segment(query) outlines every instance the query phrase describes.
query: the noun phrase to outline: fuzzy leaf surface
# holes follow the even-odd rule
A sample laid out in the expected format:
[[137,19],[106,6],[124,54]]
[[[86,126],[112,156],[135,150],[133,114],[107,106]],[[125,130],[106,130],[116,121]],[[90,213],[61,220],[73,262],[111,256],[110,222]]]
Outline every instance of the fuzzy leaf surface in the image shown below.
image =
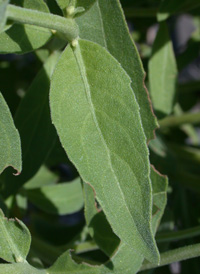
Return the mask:
[[1,93],[0,94],[0,133],[1,131],[0,138],[0,157],[1,155],[0,164],[0,175],[6,167],[11,166],[16,169],[18,173],[20,173],[22,168],[21,151],[21,146],[19,133],[15,127],[12,116],[6,102],[3,97]]
[[104,47],[115,57],[132,80],[131,85],[132,88],[140,107],[140,113],[144,130],[147,140],[154,138],[154,131],[157,126],[156,118],[153,114],[148,92],[144,84],[145,73],[136,46],[130,36],[129,32],[119,0],[97,0],[89,11],[76,19],[80,30],[80,37],[100,44]]
[[10,219],[5,218],[3,213],[0,208],[0,258],[1,258],[8,262],[24,262],[29,251],[31,240],[30,232],[27,228],[22,222],[18,220]]
[[[20,54],[32,51],[43,46],[50,38],[52,35],[51,31],[45,28],[38,27],[30,25],[12,24],[14,25],[4,32],[0,34],[0,53],[6,54],[7,53],[16,53]],[[25,8],[37,10],[44,12],[49,12],[48,8],[44,1],[40,0],[36,0],[32,1],[28,0],[15,0],[10,3],[15,4],[21,6]]]
[[150,89],[153,106],[156,111],[158,115],[167,115],[171,113],[175,102],[176,88],[177,68],[171,40],[169,35],[167,26],[165,22],[161,22],[153,47],[153,52],[149,64]]
[[75,165],[84,181],[89,183],[95,188],[96,196],[104,211],[115,233],[126,243],[150,260],[157,263],[159,259],[158,253],[151,229],[151,208],[152,196],[150,178],[150,168],[146,141],[141,122],[138,105],[131,88],[131,81],[129,77],[117,61],[101,46],[92,42],[80,39],[75,49],[68,46],[60,58],[54,71],[51,86],[50,99],[52,120],[56,128],[62,144],[71,160]]

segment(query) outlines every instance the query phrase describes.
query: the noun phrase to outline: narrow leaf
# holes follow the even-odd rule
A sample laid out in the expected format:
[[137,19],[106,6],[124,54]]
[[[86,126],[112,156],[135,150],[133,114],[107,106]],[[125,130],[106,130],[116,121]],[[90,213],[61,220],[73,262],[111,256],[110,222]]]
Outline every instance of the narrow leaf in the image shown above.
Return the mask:
[[54,67],[59,55],[58,53],[53,53],[48,59],[44,66],[39,72],[35,79],[26,93],[19,106],[15,116],[15,123],[19,131],[21,137],[22,147],[23,171],[20,176],[12,178],[9,173],[6,179],[3,192],[7,196],[13,193],[35,174],[43,163],[48,155],[48,154],[53,146],[56,139],[56,133],[51,121],[50,117],[49,102],[49,97],[50,77],[54,68]]
[[140,107],[140,112],[143,126],[147,140],[154,138],[154,129],[158,126],[156,118],[153,114],[148,92],[144,83],[145,73],[136,46],[130,36],[127,24],[119,1],[117,0],[97,0],[89,11],[76,19],[80,30],[80,37],[100,44],[104,47],[116,58],[132,80],[131,85],[132,88]]
[[25,193],[30,201],[36,206],[46,212],[52,214],[57,214],[62,215],[71,214],[79,210],[83,207],[83,200],[82,189],[80,181],[80,178],[77,179],[70,183],[66,183],[58,184],[54,185],[44,186],[40,188],[32,189],[27,190]]
[[18,132],[16,128],[15,127],[10,111],[1,93],[0,94],[0,118],[1,120],[0,129],[1,134],[0,135],[0,157],[1,155],[0,164],[0,173],[2,173],[5,168],[9,166],[11,166],[18,171],[16,172],[20,174],[22,167],[21,154],[21,150],[20,137]]
[[[49,40],[52,35],[51,31],[45,28],[38,27],[30,25],[26,25],[14,24],[14,25],[4,32],[0,34],[0,53],[20,53],[18,54],[29,52],[41,47],[42,46]],[[23,6],[24,7],[30,9],[34,9],[45,12],[49,12],[47,5],[45,4],[43,0],[33,0],[35,1],[25,0],[24,1],[14,0],[14,4]]]
[[157,113],[157,115],[164,116],[162,115],[167,115],[171,113],[175,102],[176,88],[177,68],[171,40],[170,39],[166,23],[161,23],[153,46],[153,50],[151,58],[149,64],[149,71],[150,89],[153,106]]
[[27,228],[22,222],[18,220],[8,219],[4,217],[3,213],[0,208],[0,258],[4,259],[5,261],[12,262],[24,262],[29,251],[31,240],[30,232]]
[[[89,183],[95,188],[96,196],[116,234],[126,243],[143,255],[151,261],[158,262],[159,257],[151,229],[151,202],[152,196],[149,178],[149,171],[148,151],[145,138],[140,119],[139,108],[130,86],[131,82],[128,76],[117,61],[103,48],[97,44],[80,39],[77,46],[74,50],[68,46],[60,58],[54,72],[52,80],[50,99],[52,119],[57,130],[62,144],[71,160],[75,165],[84,181]],[[117,208],[117,216],[115,213]]]
[[6,10],[8,3],[9,5],[9,0],[0,0],[0,33],[2,32],[5,26],[6,22]]

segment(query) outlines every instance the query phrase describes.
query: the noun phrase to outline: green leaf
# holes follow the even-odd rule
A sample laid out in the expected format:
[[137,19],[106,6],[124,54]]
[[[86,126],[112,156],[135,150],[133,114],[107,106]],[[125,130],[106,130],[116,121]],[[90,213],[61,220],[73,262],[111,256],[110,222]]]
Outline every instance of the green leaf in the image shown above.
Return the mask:
[[87,225],[91,236],[104,253],[109,257],[113,255],[120,243],[120,241],[118,237],[114,234],[102,210],[98,212],[98,210],[95,203],[95,195],[94,191],[91,187],[90,185],[84,183],[83,190],[84,190],[84,194],[85,210],[84,210],[86,222]]
[[167,19],[170,16],[177,13],[181,13],[186,12],[190,10],[194,9],[200,6],[200,4],[199,0],[175,0],[177,1],[171,0],[163,0],[161,2],[158,15],[157,14],[158,21],[162,21]]
[[5,261],[12,262],[24,262],[29,251],[31,240],[30,232],[29,231],[25,225],[19,220],[15,219],[16,220],[5,218],[3,213],[0,208],[0,258],[4,259]]
[[41,166],[41,167],[34,177],[29,180],[24,186],[25,189],[33,189],[38,188],[43,186],[55,184],[58,179],[59,179],[57,175],[49,170],[44,166]]
[[83,207],[83,200],[82,189],[80,181],[80,177],[72,182],[68,183],[64,183],[55,185],[43,186],[41,188],[31,189],[27,190],[25,193],[29,200],[36,206],[46,212],[51,214],[55,214],[64,215],[73,213],[79,210]]
[[177,68],[171,40],[170,39],[167,26],[165,22],[161,23],[153,46],[153,50],[151,58],[149,64],[149,71],[150,89],[153,106],[156,111],[158,115],[167,115],[171,113],[175,102],[176,88]]
[[[75,14],[73,15],[82,15],[83,12],[86,11],[91,8],[91,7],[94,3],[97,0],[56,0],[57,3],[63,12],[64,15],[67,15],[67,8],[72,7],[76,8],[75,9],[74,12]],[[73,10],[72,11],[73,13]]]
[[0,0],[0,33],[2,32],[5,26],[6,22],[6,13],[7,5],[9,4],[9,0]]
[[151,179],[153,191],[153,210],[152,215],[153,213],[152,220],[152,227],[154,234],[155,235],[161,219],[163,215],[165,207],[166,207],[167,199],[167,191],[168,181],[167,177],[160,174],[156,171],[154,167],[152,167],[151,170]]
[[18,175],[21,171],[22,167],[21,154],[21,150],[20,137],[18,132],[16,128],[15,127],[10,111],[1,93],[0,94],[0,114],[1,122],[0,126],[1,130],[0,139],[0,153],[1,157],[0,164],[0,173],[2,173],[5,168],[9,166],[12,166],[15,170],[16,168]]
[[0,273],[7,274],[47,274],[46,270],[40,270],[35,268],[26,262],[22,263],[18,263],[8,264],[0,264]]
[[49,57],[47,61],[39,72],[35,79],[26,93],[19,106],[15,116],[15,123],[19,131],[21,137],[22,147],[23,170],[20,176],[11,178],[10,174],[7,174],[3,192],[6,197],[12,193],[13,193],[35,174],[44,162],[54,144],[56,137],[56,133],[50,118],[49,99],[50,78],[59,55],[59,53],[54,53]]
[[[89,229],[91,235],[100,248],[110,257],[119,244],[118,238],[116,236],[111,230],[103,212],[99,212],[95,206],[94,192],[90,186],[84,183],[85,210],[85,216],[87,225]],[[106,267],[109,265],[113,265],[113,273],[133,273],[137,273],[141,266],[144,259],[144,257],[137,253],[134,253],[132,249],[128,245],[121,243],[116,252],[111,258],[111,260]],[[152,221],[152,227],[155,234],[166,205],[167,178],[157,173],[153,167],[151,169],[151,178],[153,190],[153,207],[154,209]],[[126,265],[126,268],[123,266]]]
[[[18,54],[29,52],[41,47],[49,40],[52,35],[51,31],[45,28],[38,27],[31,25],[26,25],[14,24],[13,26],[3,33],[0,34],[0,53],[20,53]],[[49,12],[47,5],[41,0],[36,0],[32,1],[28,0],[23,0],[25,1],[14,1],[14,4],[23,6],[24,7],[30,9],[35,9],[44,12]]]
[[[54,71],[51,88],[50,99],[52,120],[58,132],[62,144],[71,160],[75,165],[84,181],[89,183],[94,187],[97,199],[102,207],[115,233],[126,243],[150,260],[157,263],[159,259],[158,253],[151,230],[151,204],[152,196],[149,175],[150,170],[145,136],[142,127],[139,112],[139,108],[130,85],[130,79],[117,61],[103,48],[99,45],[89,41],[80,40],[74,50],[68,46],[60,58]],[[118,207],[118,215],[114,214]]]
[[153,114],[148,92],[144,83],[145,73],[136,46],[130,36],[129,32],[121,6],[118,0],[97,0],[90,10],[82,16],[77,18],[76,21],[78,23],[80,31],[80,37],[100,44],[104,47],[116,58],[132,80],[131,85],[137,100],[140,107],[140,112],[143,126],[147,140],[154,138],[154,129],[158,126],[156,118]]

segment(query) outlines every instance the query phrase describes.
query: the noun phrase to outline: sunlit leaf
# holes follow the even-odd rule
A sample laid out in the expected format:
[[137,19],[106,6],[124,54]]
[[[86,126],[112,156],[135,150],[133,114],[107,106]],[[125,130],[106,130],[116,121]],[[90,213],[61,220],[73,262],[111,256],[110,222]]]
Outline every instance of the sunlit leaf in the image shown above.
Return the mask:
[[3,213],[0,208],[0,258],[4,259],[5,261],[12,262],[24,262],[29,251],[31,239],[30,233],[26,226],[20,221],[16,219],[17,220],[9,219],[5,218]]
[[9,5],[9,0],[0,0],[0,34],[2,30],[3,31],[4,28],[6,23],[6,10],[8,3]]
[[79,210],[83,207],[83,200],[82,189],[80,181],[80,177],[72,182],[53,185],[43,186],[39,188],[30,189],[25,192],[25,193],[29,200],[39,208],[48,213],[53,214],[57,214],[62,215],[71,214]]
[[[152,196],[149,175],[150,170],[145,136],[142,127],[139,112],[139,108],[130,85],[130,79],[120,65],[107,51],[97,44],[83,40],[79,40],[78,44],[74,50],[68,46],[60,58],[54,71],[51,88],[50,99],[52,120],[58,132],[62,144],[71,160],[75,165],[84,181],[89,183],[95,188],[96,196],[116,234],[126,243],[152,261],[157,262],[159,257],[151,230],[151,202]],[[115,214],[116,208],[118,215]]]
[[[51,31],[49,29],[38,27],[31,25],[26,25],[14,24],[14,25],[4,32],[0,34],[0,53],[24,53],[29,52],[41,47],[42,46],[49,40],[52,35]],[[44,1],[40,0],[36,0],[32,1],[28,0],[21,1],[17,0],[12,1],[13,4],[20,5],[26,8],[38,10],[44,12],[49,12],[48,8]]]
[[145,134],[148,140],[154,138],[154,131],[157,126],[157,122],[152,110],[151,104],[149,99],[149,95],[144,83],[145,73],[136,46],[130,36],[129,32],[119,0],[97,0],[89,11],[76,19],[80,29],[80,37],[100,44],[104,47],[116,58],[132,80],[131,85],[132,88],[140,107],[140,113]]
[[151,58],[150,57],[149,67],[150,89],[153,106],[156,111],[157,115],[164,116],[162,115],[167,115],[171,113],[175,102],[176,88],[177,68],[171,40],[169,35],[167,26],[165,22],[161,23],[153,46],[153,50]]

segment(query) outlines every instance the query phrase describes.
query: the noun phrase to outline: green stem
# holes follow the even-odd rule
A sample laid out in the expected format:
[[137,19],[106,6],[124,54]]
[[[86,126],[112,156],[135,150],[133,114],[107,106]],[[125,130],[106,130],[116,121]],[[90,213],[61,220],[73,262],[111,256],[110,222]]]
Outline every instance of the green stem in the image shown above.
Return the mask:
[[179,231],[170,232],[166,233],[161,233],[157,234],[156,238],[157,242],[165,242],[181,240],[191,238],[200,235],[200,226],[196,226],[196,227],[191,228]]
[[159,124],[161,128],[172,127],[177,127],[183,124],[190,123],[195,124],[200,123],[200,112],[195,112],[197,113],[186,113],[179,116],[170,116],[165,118],[161,120],[159,120]]
[[128,18],[139,17],[156,17],[156,15],[158,11],[158,9],[156,8],[139,8],[127,7],[129,8],[124,8],[124,12],[126,17]]
[[74,20],[51,14],[34,10],[19,7],[12,5],[8,5],[6,15],[7,13],[7,19],[9,19],[15,21],[16,23],[27,24],[33,25],[41,27],[55,30],[64,34],[67,40],[70,42],[77,38],[78,36],[78,27]]
[[166,265],[176,262],[182,261],[188,259],[194,258],[200,256],[200,244],[195,244],[193,245],[192,245],[176,249],[166,252],[165,252],[161,254],[161,258],[160,265],[158,266],[154,265],[148,262],[145,262],[141,268],[140,271],[149,269],[159,267]]

